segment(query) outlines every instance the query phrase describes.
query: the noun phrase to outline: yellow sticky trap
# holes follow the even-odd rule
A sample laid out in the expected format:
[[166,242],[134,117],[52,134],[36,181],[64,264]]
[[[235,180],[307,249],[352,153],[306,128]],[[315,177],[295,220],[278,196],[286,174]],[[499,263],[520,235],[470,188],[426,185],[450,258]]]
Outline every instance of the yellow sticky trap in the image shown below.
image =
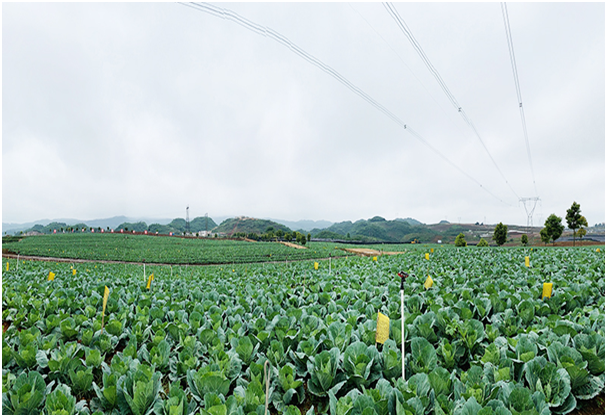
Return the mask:
[[433,281],[429,275],[424,284],[425,289],[429,289],[433,285]]
[[49,272],[48,281],[54,281],[55,273],[51,272]]
[[544,283],[543,285],[542,300],[544,297],[551,298],[552,288],[553,284],[551,283]]
[[76,274],[76,269],[72,269],[73,276],[77,275]]
[[6,266],[6,271],[9,271],[9,264],[7,261]]
[[377,261],[377,256],[374,256],[373,259],[373,261]]
[[597,248],[596,250],[597,254],[599,252],[601,252],[600,248]]
[[429,260],[429,253],[425,253],[425,259],[428,260]]
[[528,267],[530,266],[530,260],[529,256],[526,256],[525,259],[525,266]]
[[102,330],[103,332],[104,324],[104,316],[108,298],[109,294],[109,288],[106,286],[105,286],[103,302],[102,309]]
[[146,289],[150,289],[151,283],[151,282],[153,279],[153,274],[151,274],[148,279],[148,280],[147,284]]
[[435,252],[434,251],[434,248],[431,248],[431,253]]
[[317,270],[318,270],[319,266],[318,262],[314,262],[314,269]]
[[389,337],[389,325],[390,319],[386,316],[379,312],[377,318],[376,339],[376,343],[380,343],[383,344]]
[[106,307],[109,294],[109,288],[106,286],[105,286],[103,302],[102,307],[102,316],[104,315]]

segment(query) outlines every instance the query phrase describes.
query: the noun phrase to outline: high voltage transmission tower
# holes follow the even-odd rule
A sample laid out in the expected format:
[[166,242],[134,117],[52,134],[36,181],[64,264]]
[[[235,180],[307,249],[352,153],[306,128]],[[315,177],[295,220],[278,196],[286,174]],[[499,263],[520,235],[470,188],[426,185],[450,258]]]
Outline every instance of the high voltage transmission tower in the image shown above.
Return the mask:
[[[530,229],[533,225],[533,214],[537,205],[538,201],[540,201],[540,197],[531,197],[529,198],[520,198],[519,201],[523,203],[523,206],[527,215],[527,232],[530,233]],[[529,208],[527,204],[527,203],[529,203]]]

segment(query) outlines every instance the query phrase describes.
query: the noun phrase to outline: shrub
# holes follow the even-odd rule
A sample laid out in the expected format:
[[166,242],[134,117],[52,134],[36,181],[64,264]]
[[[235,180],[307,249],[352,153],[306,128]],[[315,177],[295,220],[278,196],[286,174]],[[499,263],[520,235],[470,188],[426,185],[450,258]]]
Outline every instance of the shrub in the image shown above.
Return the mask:
[[483,238],[481,238],[477,244],[476,246],[479,247],[488,247],[489,245],[487,241]]
[[461,233],[456,237],[455,242],[455,246],[458,247],[466,247],[467,245],[467,241],[466,243],[465,237],[463,233]]

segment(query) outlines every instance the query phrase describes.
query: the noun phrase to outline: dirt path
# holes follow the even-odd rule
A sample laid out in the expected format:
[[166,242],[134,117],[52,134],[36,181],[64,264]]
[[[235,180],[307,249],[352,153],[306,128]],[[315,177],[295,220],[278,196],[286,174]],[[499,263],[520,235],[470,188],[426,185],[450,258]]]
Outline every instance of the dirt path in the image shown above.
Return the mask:
[[289,242],[285,242],[281,241],[277,243],[280,243],[286,246],[298,249],[307,249],[306,247]]
[[378,251],[373,249],[365,248],[338,248],[344,251],[352,253],[363,256],[373,256],[390,255],[403,254],[407,252],[396,252]]

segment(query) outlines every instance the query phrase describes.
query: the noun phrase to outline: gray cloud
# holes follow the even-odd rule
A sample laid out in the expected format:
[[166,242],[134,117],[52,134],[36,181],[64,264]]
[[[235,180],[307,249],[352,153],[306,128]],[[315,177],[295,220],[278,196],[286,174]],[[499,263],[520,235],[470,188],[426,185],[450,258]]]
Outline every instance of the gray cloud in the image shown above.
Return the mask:
[[[440,151],[507,204],[499,202],[346,87],[279,44],[230,22],[177,4],[156,3],[62,4],[3,4],[3,221],[17,222],[56,217],[92,218],[118,216],[182,217],[187,203],[194,215],[245,215],[296,220],[302,218],[340,220],[372,217],[413,217],[425,222],[449,220],[525,223],[523,209],[469,128],[461,120],[402,33],[380,3],[265,4],[220,4],[251,20],[275,30],[336,70],[411,126]],[[513,3],[508,6],[536,180],[542,204],[534,220],[536,224],[553,212],[562,216],[575,199],[591,224],[605,221],[605,80],[604,3]],[[521,198],[535,194],[519,117],[500,6],[496,3],[397,3],[396,8],[475,125],[504,175]]]

